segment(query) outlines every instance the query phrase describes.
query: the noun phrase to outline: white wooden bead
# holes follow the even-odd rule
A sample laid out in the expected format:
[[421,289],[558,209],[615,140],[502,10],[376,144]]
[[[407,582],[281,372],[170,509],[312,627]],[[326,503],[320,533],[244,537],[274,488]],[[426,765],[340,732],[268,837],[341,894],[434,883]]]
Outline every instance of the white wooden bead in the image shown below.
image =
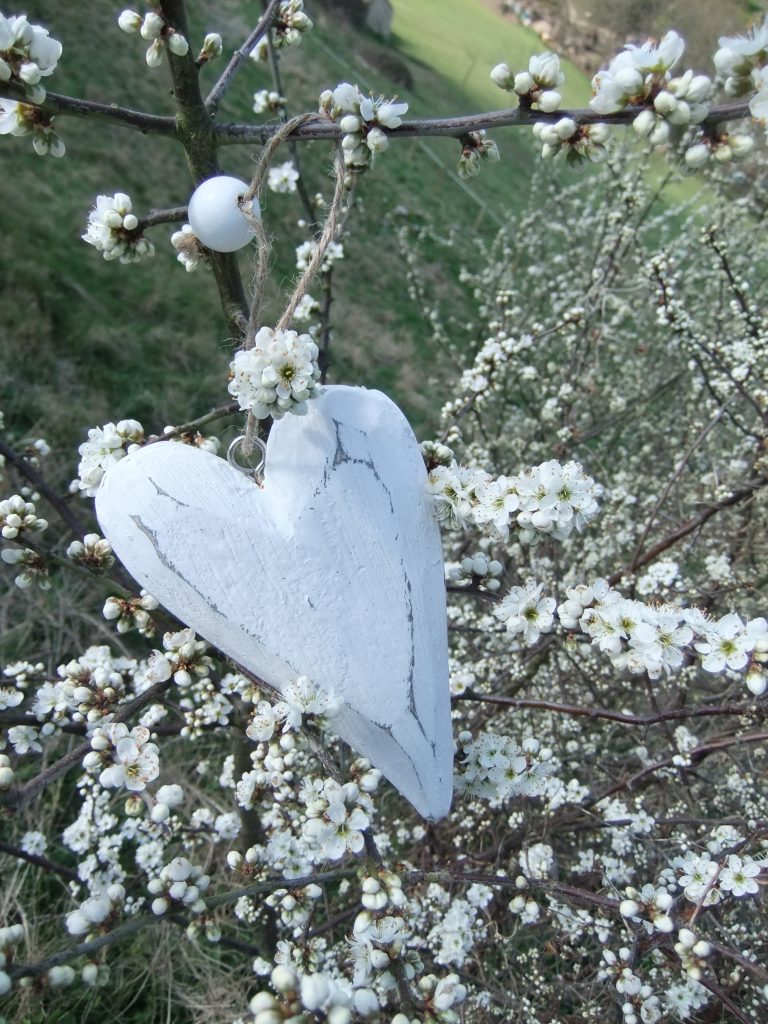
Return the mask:
[[[254,236],[254,232],[238,205],[238,199],[248,191],[248,184],[235,177],[220,175],[206,180],[197,187],[189,202],[188,217],[190,225],[204,246],[219,252],[233,252],[247,245]],[[258,201],[254,198],[252,207],[253,215],[260,217]]]
[[95,500],[101,528],[130,574],[175,615],[227,655],[279,690],[301,674],[341,697],[343,702],[332,729],[377,767],[426,818],[445,816],[451,803],[453,750],[450,717],[444,567],[439,532],[425,488],[426,473],[418,444],[401,411],[381,392],[331,385],[309,403],[306,416],[287,415],[273,425],[267,446],[263,489],[218,457],[182,443],[160,442],[139,449],[109,469]]

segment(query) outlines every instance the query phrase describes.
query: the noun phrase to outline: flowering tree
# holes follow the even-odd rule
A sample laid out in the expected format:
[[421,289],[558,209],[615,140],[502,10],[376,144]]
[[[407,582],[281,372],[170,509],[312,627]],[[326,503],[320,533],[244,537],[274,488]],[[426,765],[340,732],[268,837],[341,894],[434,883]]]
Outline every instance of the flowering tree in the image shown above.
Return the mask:
[[[767,633],[759,602],[766,566],[764,486],[768,482],[764,209],[751,119],[768,118],[768,19],[746,36],[721,39],[713,78],[682,69],[684,41],[676,34],[625,49],[594,80],[590,109],[561,111],[561,64],[551,52],[533,57],[527,70],[492,68],[492,81],[518,99],[514,108],[470,117],[408,122],[407,105],[343,83],[321,94],[319,113],[287,118],[278,55],[313,27],[300,0],[274,0],[203,98],[200,71],[223,54],[220,37],[209,33],[195,54],[182,0],[163,0],[146,13],[122,12],[118,28],[145,39],[148,68],[168,67],[176,110],[159,116],[46,92],[63,50],[55,38],[23,16],[0,16],[0,133],[29,136],[38,155],[64,156],[59,121],[81,115],[172,139],[184,148],[196,189],[188,206],[140,214],[126,193],[98,197],[82,237],[105,257],[125,264],[152,257],[155,226],[180,223],[171,240],[186,271],[211,271],[234,344],[225,405],[153,434],[132,418],[89,428],[70,496],[61,497],[44,469],[50,445],[4,433],[0,446],[11,494],[0,503],[3,557],[22,591],[51,590],[104,608],[94,642],[49,665],[45,636],[32,629],[0,686],[0,773],[9,882],[0,939],[0,992],[19,1019],[44,1019],[62,1006],[101,1013],[164,944],[185,1019],[274,1022],[427,1021],[753,1021],[766,1019],[765,916],[759,893],[768,871],[768,804],[764,793]],[[381,766],[335,737],[340,697],[303,673],[276,688],[212,646],[135,584],[96,529],[90,506],[114,468],[149,445],[188,445],[214,456],[220,444],[202,428],[243,412],[245,457],[274,421],[292,421],[323,400],[330,339],[330,281],[357,182],[389,146],[437,133],[458,139],[463,176],[499,156],[487,129],[532,127],[544,157],[603,164],[592,176],[555,190],[540,169],[536,192],[556,213],[542,225],[539,208],[478,249],[457,285],[476,309],[463,334],[432,292],[421,249],[454,246],[452,233],[403,223],[396,236],[407,270],[407,297],[429,317],[445,391],[438,438],[422,443],[427,506],[444,531],[450,676],[438,698],[452,701],[455,795],[443,820],[423,820],[382,777]],[[269,240],[258,202],[264,188],[298,194],[312,235],[297,251],[298,278],[275,327],[263,323],[262,298],[269,269]],[[256,125],[224,123],[217,114],[235,74],[251,59],[271,62],[275,88],[255,93]],[[334,197],[313,199],[299,169],[298,143],[327,141],[334,152]],[[262,147],[251,184],[220,175],[222,142]],[[707,202],[673,205],[664,194],[667,181],[697,171]],[[247,296],[235,250],[253,242],[255,284]],[[630,123],[645,149],[631,152],[615,137]]]

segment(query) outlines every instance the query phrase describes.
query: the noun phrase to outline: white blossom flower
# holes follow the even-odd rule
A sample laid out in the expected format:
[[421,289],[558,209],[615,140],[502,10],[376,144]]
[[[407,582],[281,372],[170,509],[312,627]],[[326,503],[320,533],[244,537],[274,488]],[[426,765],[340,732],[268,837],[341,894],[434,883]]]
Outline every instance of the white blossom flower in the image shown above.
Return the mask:
[[36,106],[2,98],[0,102],[0,135],[26,136],[31,134],[33,148],[38,155],[49,155],[59,158],[65,155],[65,145],[54,129],[54,118]]
[[101,252],[105,260],[116,260],[125,264],[139,261],[143,258],[154,255],[154,246],[141,233],[138,218],[132,213],[132,203],[130,197],[123,193],[117,193],[113,196],[101,195],[97,197],[96,206],[89,214],[86,233],[81,236],[83,240]]
[[552,627],[556,602],[554,598],[541,598],[544,584],[536,584],[535,580],[528,580],[523,587],[516,586],[512,588],[495,610],[494,615],[504,622],[507,632],[514,637],[521,633],[523,642],[529,646],[537,642],[542,632],[546,632]]
[[142,425],[137,420],[121,420],[116,423],[108,423],[103,426],[89,429],[87,441],[80,445],[78,449],[81,459],[78,469],[77,487],[90,497],[94,497],[107,469],[123,458],[145,439]]
[[0,82],[15,81],[25,87],[28,99],[33,103],[43,103],[46,94],[40,80],[53,74],[62,53],[62,44],[50,36],[48,30],[40,26],[30,24],[26,15],[7,17],[0,13]]
[[755,879],[760,876],[761,866],[753,860],[741,857],[735,854],[728,855],[726,864],[722,869],[718,878],[718,884],[721,890],[729,892],[735,897],[756,894],[759,890],[759,885]]
[[296,183],[299,178],[299,173],[292,161],[288,161],[278,166],[270,168],[268,173],[267,184],[271,191],[278,193],[292,193],[296,192]]
[[231,362],[232,379],[228,391],[237,398],[240,409],[251,411],[256,418],[263,419],[271,416],[276,419],[288,412],[302,414],[307,411],[306,401],[315,395],[319,382],[318,347],[309,335],[298,335],[295,331],[285,330],[276,331],[264,326],[257,334],[252,348],[238,351]]

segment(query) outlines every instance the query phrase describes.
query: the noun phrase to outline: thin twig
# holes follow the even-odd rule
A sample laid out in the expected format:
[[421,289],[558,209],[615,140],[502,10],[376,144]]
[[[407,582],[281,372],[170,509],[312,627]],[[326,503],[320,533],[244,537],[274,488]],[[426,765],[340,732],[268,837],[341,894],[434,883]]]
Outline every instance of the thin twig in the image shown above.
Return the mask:
[[280,0],[271,0],[254,29],[240,48],[236,50],[223,72],[205,100],[205,105],[211,115],[214,116],[223,97],[231,84],[236,73],[244,61],[248,59],[255,46],[271,26]]
[[103,104],[51,92],[47,92],[44,102],[40,104],[29,104],[23,89],[11,82],[2,82],[0,86],[0,99],[9,99],[34,106],[51,115],[86,117],[92,117],[122,126],[133,128],[145,134],[156,134],[175,138],[177,130],[175,118],[151,114],[112,104]]

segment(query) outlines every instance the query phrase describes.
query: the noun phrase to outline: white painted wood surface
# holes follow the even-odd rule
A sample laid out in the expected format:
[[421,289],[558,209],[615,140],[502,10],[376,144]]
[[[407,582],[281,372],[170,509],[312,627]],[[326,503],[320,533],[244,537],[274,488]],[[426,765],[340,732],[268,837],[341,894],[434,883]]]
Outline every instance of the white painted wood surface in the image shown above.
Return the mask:
[[216,456],[179,443],[161,442],[139,449],[109,469],[96,497],[96,512],[104,534],[131,575],[177,617],[212,644],[279,690],[300,674],[337,693],[345,701],[332,726],[357,752],[369,758],[425,818],[441,818],[451,803],[453,750],[450,717],[444,571],[439,531],[425,493],[425,469],[415,437],[400,410],[384,394],[359,388],[329,385],[301,418],[290,414],[274,424],[268,441],[263,489]]

